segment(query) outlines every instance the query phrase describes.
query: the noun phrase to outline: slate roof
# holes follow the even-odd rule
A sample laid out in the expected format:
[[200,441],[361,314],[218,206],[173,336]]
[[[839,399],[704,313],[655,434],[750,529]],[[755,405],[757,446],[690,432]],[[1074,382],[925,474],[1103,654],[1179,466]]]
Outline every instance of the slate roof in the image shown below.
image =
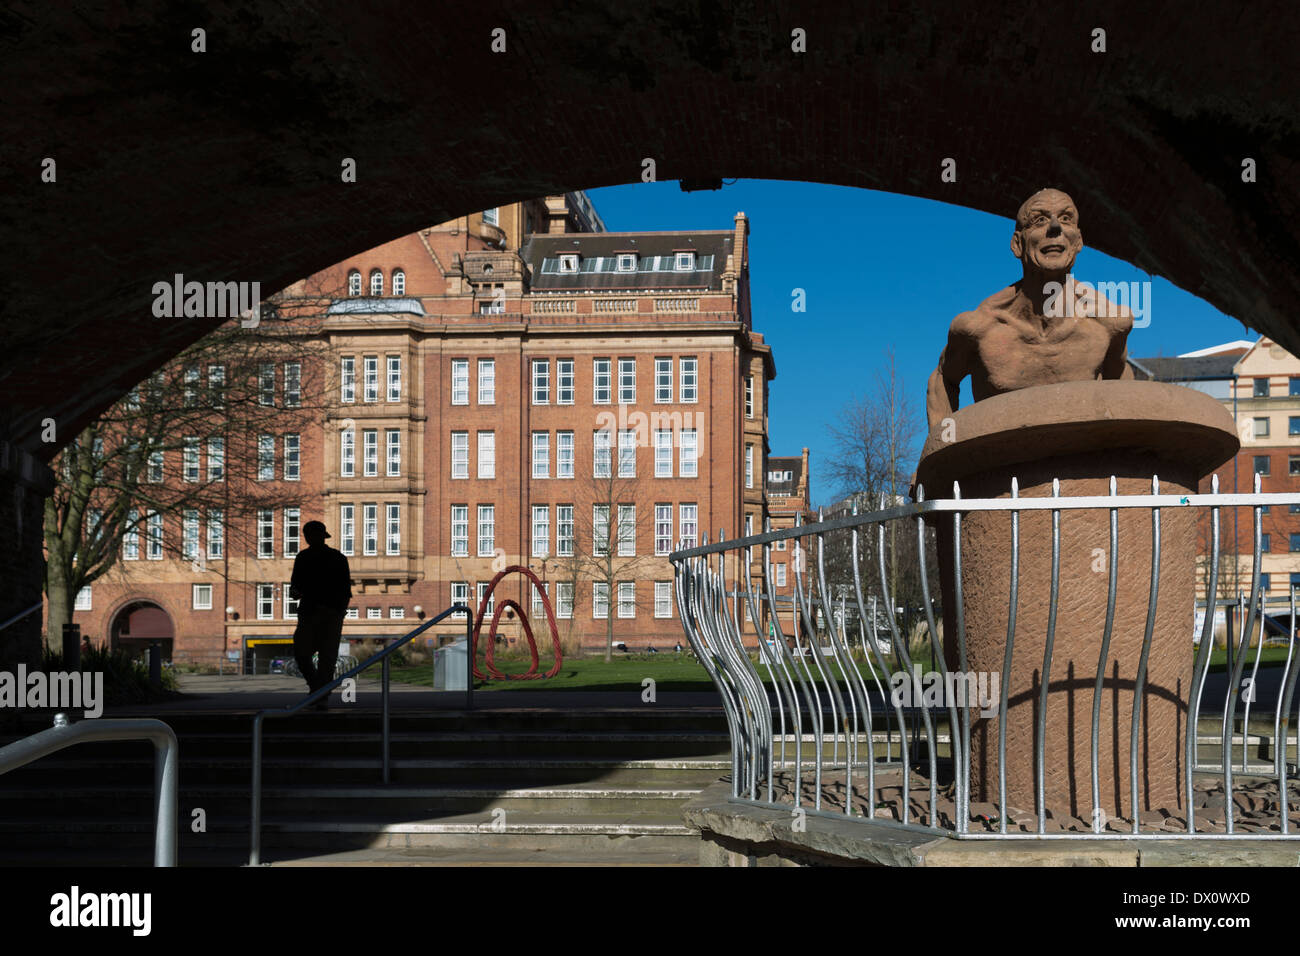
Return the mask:
[[[520,253],[531,270],[531,289],[536,292],[603,291],[658,289],[720,291],[727,257],[732,252],[733,234],[728,231],[681,231],[677,232],[607,233],[538,235],[528,236]],[[695,250],[696,269],[689,271],[678,271],[672,268],[649,269],[654,257],[674,258],[676,251]],[[561,252],[577,252],[580,256],[580,271],[576,273],[558,273],[554,264]],[[638,256],[637,272],[619,272],[612,269],[617,253],[635,252]],[[605,269],[594,270],[597,259],[604,260]]]

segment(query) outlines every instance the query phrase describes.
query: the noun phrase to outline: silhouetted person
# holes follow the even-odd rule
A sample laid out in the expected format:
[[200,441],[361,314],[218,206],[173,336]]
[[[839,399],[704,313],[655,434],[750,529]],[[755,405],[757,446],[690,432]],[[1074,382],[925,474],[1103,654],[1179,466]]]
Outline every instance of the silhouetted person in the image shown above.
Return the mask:
[[[290,595],[298,600],[297,625],[294,635],[294,653],[299,668],[313,693],[333,679],[343,621],[352,596],[348,560],[342,553],[324,543],[330,535],[321,521],[309,521],[303,526],[302,535],[309,545],[296,556],[291,579]],[[316,705],[323,710],[327,705],[327,696]],[[313,666],[312,655],[318,655],[318,663]]]

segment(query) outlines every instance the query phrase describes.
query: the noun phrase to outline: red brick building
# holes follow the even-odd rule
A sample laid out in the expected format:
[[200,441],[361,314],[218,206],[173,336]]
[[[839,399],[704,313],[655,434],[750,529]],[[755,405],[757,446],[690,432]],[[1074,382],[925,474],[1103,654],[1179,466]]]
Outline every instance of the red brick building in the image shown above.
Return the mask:
[[[275,510],[243,530],[256,545],[233,554],[223,529],[201,515],[198,539],[208,567],[199,572],[164,548],[154,561],[147,534],[113,572],[87,588],[75,617],[91,640],[130,647],[158,637],[176,659],[285,656],[296,619],[287,588],[302,523],[322,519],[351,564],[354,595],[344,639],[395,637],[455,602],[478,603],[497,569],[525,564],[544,580],[567,640],[603,647],[608,613],[616,640],[632,651],[673,646],[681,637],[667,553],[679,545],[763,527],[767,462],[767,382],[776,375],[771,350],[751,327],[748,287],[748,219],[739,212],[728,230],[608,234],[584,194],[571,194],[490,210],[407,235],[351,258],[287,290],[290,298],[311,287],[345,289],[319,321],[329,347],[332,399],[325,420],[292,440],[278,435],[271,481],[294,482],[298,505]],[[536,593],[521,576],[499,584],[494,599],[512,598],[542,620]],[[195,535],[168,517],[161,532],[164,543]],[[288,372],[277,369],[276,402],[286,399]],[[463,634],[463,624],[452,620],[429,637]]]

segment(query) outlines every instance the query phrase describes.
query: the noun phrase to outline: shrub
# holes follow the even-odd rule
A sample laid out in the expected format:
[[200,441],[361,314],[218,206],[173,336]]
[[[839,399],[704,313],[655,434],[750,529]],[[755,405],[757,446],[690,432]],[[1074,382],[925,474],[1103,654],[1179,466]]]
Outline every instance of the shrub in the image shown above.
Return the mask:
[[[150,684],[148,664],[133,658],[123,649],[110,650],[101,645],[81,654],[81,671],[103,672],[105,703],[109,705],[148,703],[166,698],[179,692],[178,682],[172,670],[164,666],[161,676],[162,690],[155,690]],[[47,672],[65,670],[61,650],[45,649],[41,666]]]

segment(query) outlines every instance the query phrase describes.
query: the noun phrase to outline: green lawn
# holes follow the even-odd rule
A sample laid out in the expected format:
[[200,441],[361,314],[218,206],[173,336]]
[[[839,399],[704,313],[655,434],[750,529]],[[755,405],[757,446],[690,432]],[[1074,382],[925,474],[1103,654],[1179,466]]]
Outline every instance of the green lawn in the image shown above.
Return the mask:
[[[558,674],[552,679],[475,681],[475,690],[530,690],[641,691],[644,678],[655,679],[657,692],[672,691],[711,691],[715,687],[698,660],[688,655],[665,652],[657,655],[618,655],[608,664],[601,658],[566,658]],[[432,679],[431,669],[427,664],[415,667],[392,668],[392,680],[430,687]],[[498,668],[507,673],[521,673],[527,670],[527,659],[520,661],[497,661]],[[543,659],[538,669],[544,673],[551,663]],[[377,675],[379,668],[371,668]]]
[[[1260,667],[1271,666],[1282,666],[1286,662],[1288,650],[1285,646],[1266,647],[1259,651],[1256,647],[1247,648],[1245,666],[1247,674],[1254,665],[1256,653],[1260,653]],[[1227,652],[1225,648],[1215,648],[1211,654],[1209,672],[1222,672],[1226,671]],[[1234,655],[1234,667],[1236,662]]]

